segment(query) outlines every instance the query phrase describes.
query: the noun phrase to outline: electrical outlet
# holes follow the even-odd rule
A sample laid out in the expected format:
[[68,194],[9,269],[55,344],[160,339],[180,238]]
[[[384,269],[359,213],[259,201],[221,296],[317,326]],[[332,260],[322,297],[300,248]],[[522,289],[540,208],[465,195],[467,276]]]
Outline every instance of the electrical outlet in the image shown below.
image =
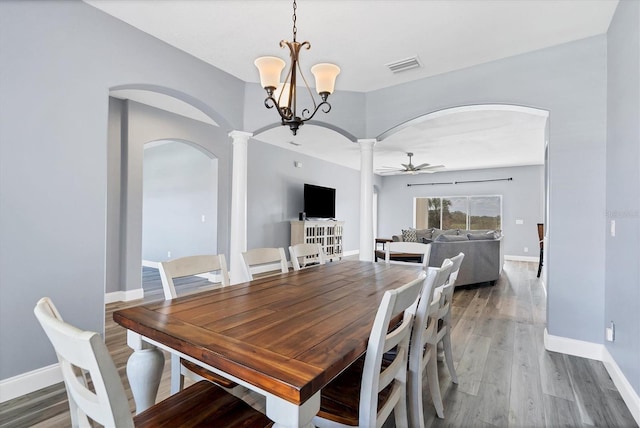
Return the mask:
[[168,251],[167,253],[167,257],[170,258],[171,258],[171,251]]
[[615,341],[615,325],[613,321],[611,321],[610,327],[606,328],[606,340],[611,342]]
[[526,254],[529,250],[528,247],[524,247],[524,251]]
[[616,224],[615,220],[611,220],[610,227],[610,233],[611,237],[615,237],[616,235]]

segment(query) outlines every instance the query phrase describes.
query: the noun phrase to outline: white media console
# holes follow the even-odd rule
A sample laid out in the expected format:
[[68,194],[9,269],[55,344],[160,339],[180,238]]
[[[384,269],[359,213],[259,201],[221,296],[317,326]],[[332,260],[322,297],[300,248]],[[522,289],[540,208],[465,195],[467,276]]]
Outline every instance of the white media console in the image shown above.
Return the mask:
[[328,260],[340,259],[343,255],[343,221],[308,220],[302,221],[291,221],[291,245],[303,243],[319,243],[322,247]]

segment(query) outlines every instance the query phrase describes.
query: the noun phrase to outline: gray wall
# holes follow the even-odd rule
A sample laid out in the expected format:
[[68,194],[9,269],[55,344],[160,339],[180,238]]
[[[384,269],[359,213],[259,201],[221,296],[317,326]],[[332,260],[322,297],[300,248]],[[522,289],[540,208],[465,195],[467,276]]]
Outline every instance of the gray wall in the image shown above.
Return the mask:
[[[402,229],[413,227],[414,205],[415,197],[486,195],[503,195],[503,214],[502,225],[504,236],[503,242],[505,255],[537,257],[539,250],[536,223],[543,221],[543,166],[527,166],[525,167],[501,168],[480,170],[445,172],[434,174],[386,176],[382,181],[381,195],[379,199],[379,228],[381,237],[389,237],[400,234]],[[507,178],[512,177],[513,181],[495,181],[491,182],[417,186],[407,186],[407,184],[447,182]],[[523,225],[515,224],[516,219],[523,219]],[[528,247],[529,253],[524,253],[524,247]]]
[[144,154],[143,191],[143,230],[142,259],[150,261],[159,261],[199,254],[217,254],[217,212],[218,160],[182,142],[167,141],[156,145],[152,143],[145,146]]
[[106,264],[107,160],[108,97],[109,88],[147,85],[194,103],[226,128],[243,129],[243,105],[244,83],[79,1],[1,1],[0,6],[0,118],[0,344],[0,380],[52,364],[56,360],[53,350],[33,315],[33,307],[41,296],[50,296],[69,322],[96,331],[103,331]]
[[[607,348],[637,393],[640,393],[640,267],[640,157],[640,1],[622,1],[618,6],[608,33],[608,60],[607,145],[606,156],[607,168],[606,185],[607,196],[606,210],[598,223],[606,232],[606,266],[605,325],[614,320],[616,328],[615,342],[606,342]],[[616,222],[616,233],[614,238],[609,233],[611,220]]]
[[[247,232],[247,248],[266,247],[283,247],[288,250],[290,243],[290,221],[298,219],[299,212],[303,211],[303,184],[308,183],[336,189],[336,218],[344,222],[344,251],[359,250],[359,185],[360,175],[359,171],[343,167],[252,139],[249,143],[248,154],[248,183],[247,206],[248,217]],[[302,162],[302,168],[297,168],[293,165],[296,160]]]
[[376,136],[400,123],[440,109],[466,105],[497,103],[527,106],[549,111],[550,193],[549,243],[547,252],[548,284],[548,330],[550,334],[596,343],[603,343],[602,330],[604,315],[604,262],[605,240],[603,228],[597,227],[601,222],[605,204],[606,90],[606,36],[598,36],[437,76],[419,81],[367,93],[367,132],[369,136]]

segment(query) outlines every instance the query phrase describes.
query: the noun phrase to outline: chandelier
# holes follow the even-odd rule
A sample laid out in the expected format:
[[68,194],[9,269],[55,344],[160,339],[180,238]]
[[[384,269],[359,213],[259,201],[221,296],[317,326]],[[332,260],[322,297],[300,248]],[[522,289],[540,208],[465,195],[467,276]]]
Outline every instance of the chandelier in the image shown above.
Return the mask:
[[[310,49],[311,45],[308,41],[301,43],[296,41],[297,30],[296,23],[296,0],[293,0],[293,37],[292,42],[282,40],[279,47],[284,48],[285,44],[289,49],[291,61],[289,69],[283,84],[280,81],[281,73],[285,66],[285,62],[281,58],[269,56],[257,58],[254,63],[259,70],[261,85],[267,92],[267,97],[264,102],[266,108],[270,109],[275,107],[280,116],[282,125],[289,126],[295,136],[299,127],[312,118],[320,108],[325,113],[330,112],[331,106],[327,101],[328,97],[334,90],[336,77],[340,72],[340,68],[334,64],[322,63],[314,65],[311,70],[316,82],[316,90],[320,96],[322,101],[318,104],[302,72],[299,62],[299,55],[302,48]],[[313,102],[312,109],[304,108],[299,116],[297,112],[297,94],[298,72]]]

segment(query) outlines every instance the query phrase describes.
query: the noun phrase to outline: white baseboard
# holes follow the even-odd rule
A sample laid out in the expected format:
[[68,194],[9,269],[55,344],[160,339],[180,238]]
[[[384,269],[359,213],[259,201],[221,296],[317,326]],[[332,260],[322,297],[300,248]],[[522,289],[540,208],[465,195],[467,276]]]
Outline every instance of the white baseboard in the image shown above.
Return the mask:
[[544,333],[544,345],[547,350],[594,360],[603,361],[603,354],[604,346],[600,344],[562,337],[548,334],[546,327]]
[[359,250],[353,250],[349,251],[344,251],[343,254],[344,257],[349,256],[357,255],[359,254]]
[[508,255],[504,255],[504,260],[516,261],[533,262],[538,263],[539,261],[539,257],[532,256],[528,256]]
[[142,266],[145,267],[158,268],[159,266],[159,262],[152,261],[146,260],[142,260]]
[[544,341],[545,349],[570,355],[597,360],[602,362],[624,401],[638,425],[640,425],[640,397],[628,381],[611,355],[604,345],[551,335],[544,329]]
[[0,381],[0,403],[2,403],[38,390],[63,381],[62,373],[58,363],[41,368],[6,379]]
[[144,290],[141,288],[138,289],[125,291],[119,291],[107,293],[105,295],[105,304],[117,302],[126,302],[140,299],[144,298]]
[[616,387],[620,393],[625,403],[629,409],[637,424],[640,425],[640,396],[634,389],[622,372],[617,364],[607,349],[603,345],[603,363]]

